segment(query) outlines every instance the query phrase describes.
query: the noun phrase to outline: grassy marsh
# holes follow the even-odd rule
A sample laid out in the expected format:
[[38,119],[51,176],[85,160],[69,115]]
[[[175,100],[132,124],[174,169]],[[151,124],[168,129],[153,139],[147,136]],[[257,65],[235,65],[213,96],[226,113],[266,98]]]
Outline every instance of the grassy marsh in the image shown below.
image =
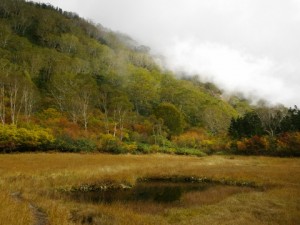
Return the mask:
[[[199,224],[297,224],[300,220],[300,158],[287,158],[227,156],[218,156],[198,157],[163,155],[119,155],[97,154],[27,153],[29,154],[20,154],[0,155],[0,224],[34,224],[35,219],[28,203],[33,203],[44,211],[50,224],[56,225],[79,224]],[[151,203],[128,203],[128,205],[117,202],[109,204],[97,204],[90,202],[77,202],[61,197],[59,190],[67,190],[84,184],[89,185],[100,185],[104,183],[129,184],[134,185],[138,178],[157,177],[175,177],[173,176],[199,177],[216,181],[227,181],[232,184],[237,183],[252,182],[261,187],[265,187],[265,191],[256,191],[250,190],[240,191],[235,185],[226,185],[204,191],[205,195],[188,193],[184,196],[181,203],[184,207],[170,207],[158,206]],[[13,197],[11,193],[21,193],[23,200],[19,201]]]

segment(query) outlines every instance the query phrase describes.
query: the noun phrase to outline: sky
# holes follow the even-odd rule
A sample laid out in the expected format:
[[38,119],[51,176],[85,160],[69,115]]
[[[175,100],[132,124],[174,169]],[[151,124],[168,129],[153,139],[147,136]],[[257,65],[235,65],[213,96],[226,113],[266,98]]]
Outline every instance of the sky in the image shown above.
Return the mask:
[[80,16],[111,29],[127,34],[137,41],[142,45],[148,45],[152,50],[152,54],[163,56],[165,66],[171,70],[189,75],[198,75],[202,81],[213,82],[227,93],[241,92],[247,97],[255,100],[264,99],[273,104],[281,103],[288,107],[300,104],[300,0],[84,0],[38,0],[59,7],[66,11],[76,12]]

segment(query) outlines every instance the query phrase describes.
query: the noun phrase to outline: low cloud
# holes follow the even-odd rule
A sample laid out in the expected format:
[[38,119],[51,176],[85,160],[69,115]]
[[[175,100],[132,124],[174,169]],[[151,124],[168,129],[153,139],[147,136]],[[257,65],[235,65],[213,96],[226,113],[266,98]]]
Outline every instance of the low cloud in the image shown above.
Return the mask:
[[296,104],[294,95],[299,90],[300,78],[291,76],[290,80],[288,74],[296,73],[299,68],[295,68],[292,64],[286,64],[277,62],[267,57],[258,57],[245,52],[239,49],[235,49],[222,44],[209,42],[199,42],[195,39],[182,40],[176,39],[171,42],[164,50],[167,67],[177,72],[183,72],[189,75],[193,75],[197,74],[201,80],[215,83],[222,88],[228,93],[241,92],[255,100],[264,99],[269,101],[273,104],[283,103],[287,105],[291,105]]

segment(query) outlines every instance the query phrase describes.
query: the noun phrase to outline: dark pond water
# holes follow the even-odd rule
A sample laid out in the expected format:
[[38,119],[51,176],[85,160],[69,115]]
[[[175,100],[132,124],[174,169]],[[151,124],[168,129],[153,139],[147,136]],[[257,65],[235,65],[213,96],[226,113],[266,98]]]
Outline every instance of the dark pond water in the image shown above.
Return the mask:
[[180,199],[185,193],[192,192],[200,192],[212,187],[212,184],[202,183],[170,182],[139,182],[133,187],[129,189],[111,189],[103,191],[79,192],[75,192],[70,194],[73,199],[80,201],[84,201],[104,203],[123,202],[139,202],[137,201],[145,202],[168,203],[173,203],[180,200]]

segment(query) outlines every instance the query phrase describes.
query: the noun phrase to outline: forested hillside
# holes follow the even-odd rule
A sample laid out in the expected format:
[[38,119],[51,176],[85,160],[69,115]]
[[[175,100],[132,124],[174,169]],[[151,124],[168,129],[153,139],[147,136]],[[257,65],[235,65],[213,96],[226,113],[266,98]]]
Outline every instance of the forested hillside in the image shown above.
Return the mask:
[[[116,153],[127,152],[162,152],[200,155],[217,151],[231,150],[232,143],[227,135],[228,127],[233,138],[242,138],[233,124],[238,117],[242,118],[244,114],[253,111],[247,100],[234,96],[224,101],[222,93],[214,84],[201,82],[199,79],[182,77],[160,67],[150,54],[148,48],[137,43],[129,37],[84,20],[74,13],[67,12],[49,5],[26,2],[22,0],[1,0],[0,5],[0,111],[1,127],[0,148],[4,151],[49,150],[72,151],[107,151]],[[269,134],[266,128],[262,132],[254,135],[268,135],[276,139],[275,133]],[[280,124],[287,114],[287,109],[282,109]],[[300,139],[298,132],[295,143],[299,145]],[[293,132],[300,131],[298,126]],[[296,108],[295,115],[300,115]]]

